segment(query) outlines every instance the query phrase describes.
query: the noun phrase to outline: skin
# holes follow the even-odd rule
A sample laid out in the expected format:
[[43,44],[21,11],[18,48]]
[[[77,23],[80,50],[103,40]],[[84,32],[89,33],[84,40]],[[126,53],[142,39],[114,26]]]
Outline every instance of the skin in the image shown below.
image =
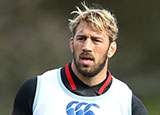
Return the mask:
[[80,80],[84,83],[89,86],[93,86],[98,84],[102,82],[106,77],[107,70],[108,64],[108,59],[112,57],[115,53],[117,48],[117,46],[116,42],[111,42],[109,45],[109,33],[108,35],[107,31],[103,30],[100,32],[93,30],[87,21],[82,20],[78,25],[75,32],[74,38],[71,38],[70,41],[70,49],[73,54],[73,59],[72,64],[71,66],[73,71]]

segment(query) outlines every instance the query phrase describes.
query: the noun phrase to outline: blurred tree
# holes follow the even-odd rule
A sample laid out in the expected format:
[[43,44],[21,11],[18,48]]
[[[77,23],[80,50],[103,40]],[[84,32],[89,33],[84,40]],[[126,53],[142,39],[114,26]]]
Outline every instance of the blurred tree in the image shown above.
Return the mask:
[[[30,77],[34,77],[38,74],[40,74],[49,69],[58,68],[56,67],[62,66],[71,60],[71,56],[68,44],[68,39],[72,36],[68,29],[68,18],[71,18],[70,12],[75,10],[75,5],[80,5],[80,0],[69,0],[65,1],[59,0],[16,0],[12,1],[8,0],[1,0],[0,3],[0,70],[0,92],[2,92],[0,96],[0,107],[3,111],[0,112],[0,114],[7,114],[11,108],[13,101],[15,95],[22,82]],[[146,103],[150,103],[146,97],[151,97],[155,95],[157,98],[160,94],[160,90],[158,89],[160,80],[159,75],[160,56],[159,52],[160,36],[159,32],[160,22],[159,23],[160,17],[159,13],[160,9],[160,1],[156,0],[147,0],[149,1],[141,0],[142,1],[136,0],[133,1],[121,0],[116,1],[112,0],[85,0],[89,3],[97,3],[107,8],[116,15],[120,29],[118,44],[118,51],[111,61],[110,68],[113,74],[129,84],[136,94],[146,99]],[[155,105],[155,114],[158,110],[159,104]]]

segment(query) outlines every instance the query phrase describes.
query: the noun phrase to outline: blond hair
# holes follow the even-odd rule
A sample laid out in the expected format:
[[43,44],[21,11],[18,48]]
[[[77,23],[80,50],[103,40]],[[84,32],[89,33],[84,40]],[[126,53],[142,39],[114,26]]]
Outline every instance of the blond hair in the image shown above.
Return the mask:
[[77,11],[74,11],[70,13],[72,14],[76,14],[74,18],[73,19],[69,19],[70,23],[69,24],[69,28],[70,30],[73,34],[74,36],[75,32],[75,31],[79,23],[83,20],[87,21],[91,26],[93,30],[96,30],[100,32],[105,29],[109,34],[110,39],[111,41],[115,41],[118,35],[118,32],[117,21],[113,14],[111,14],[108,10],[104,9],[93,8],[93,7],[91,8],[87,7],[86,3],[84,2],[82,3],[81,3],[84,8],[84,10],[82,10],[77,6],[76,5]]

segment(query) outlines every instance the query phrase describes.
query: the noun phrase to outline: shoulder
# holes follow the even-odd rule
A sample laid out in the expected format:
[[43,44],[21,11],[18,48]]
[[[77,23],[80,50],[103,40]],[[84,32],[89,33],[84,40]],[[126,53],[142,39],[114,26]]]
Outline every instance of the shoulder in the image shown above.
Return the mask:
[[146,108],[140,99],[134,95],[132,95],[132,115],[148,115],[148,112]]
[[42,74],[37,76],[37,90],[39,93],[39,90],[43,88],[47,88],[48,85],[50,87],[51,83],[53,86],[53,81],[57,81],[58,77],[61,76],[60,73],[60,69],[55,69],[47,71]]
[[[131,90],[128,86],[127,84],[116,78],[112,76],[113,80],[113,86],[119,90],[118,93],[119,93],[123,91],[130,93],[130,95],[132,95],[132,91]],[[123,94],[124,93],[122,93],[122,94]]]
[[[132,115],[148,115],[148,112],[146,108],[140,99],[133,94],[131,90],[128,86],[128,85],[121,81],[113,77],[115,86],[118,87],[118,91],[116,91],[120,94],[118,95],[124,95],[125,98],[126,94],[124,93],[125,91],[129,92],[129,93],[131,96],[131,101],[132,111]],[[122,92],[123,91],[123,93],[119,93]]]
[[23,114],[23,115],[27,114],[30,115],[32,112],[32,107],[35,94],[36,90],[37,81],[37,77],[33,77],[35,78],[30,78],[29,80],[25,81],[19,89],[17,93],[14,101],[13,110],[13,114],[19,115]]
[[[37,77],[33,77],[35,78],[31,78],[25,81],[19,89],[19,90],[16,96],[22,96],[22,95],[26,97],[27,96],[31,95],[35,92],[37,83]],[[26,94],[27,94],[27,95],[26,96]]]
[[62,68],[57,68],[59,69],[55,69],[47,71],[40,75],[38,75],[38,79],[49,79],[56,75],[60,73],[60,69]]
[[119,96],[115,98],[120,98],[122,102],[126,103],[130,103],[131,106],[132,92],[132,91],[128,86],[128,85],[121,81],[117,79],[112,76],[113,80],[110,90],[112,93],[112,94],[116,96],[119,95]]
[[31,78],[24,82],[24,83],[20,88],[20,90],[23,89],[27,92],[31,92],[34,91],[35,88],[37,83],[37,77],[33,77],[35,78]]

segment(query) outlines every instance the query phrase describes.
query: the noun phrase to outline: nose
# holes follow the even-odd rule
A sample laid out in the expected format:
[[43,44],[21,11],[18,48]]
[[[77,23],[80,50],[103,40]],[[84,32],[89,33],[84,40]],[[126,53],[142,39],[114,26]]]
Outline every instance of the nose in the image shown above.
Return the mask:
[[83,45],[82,50],[88,52],[92,52],[93,45],[91,40],[88,38],[84,41]]

